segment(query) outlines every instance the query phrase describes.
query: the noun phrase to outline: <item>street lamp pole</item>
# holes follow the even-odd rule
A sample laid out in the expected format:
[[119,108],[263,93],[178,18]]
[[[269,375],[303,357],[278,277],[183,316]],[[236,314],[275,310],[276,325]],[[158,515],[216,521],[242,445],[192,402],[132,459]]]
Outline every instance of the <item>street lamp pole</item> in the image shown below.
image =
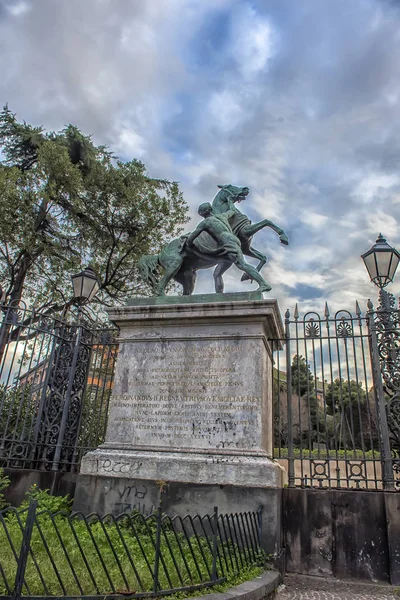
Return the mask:
[[[78,312],[78,321],[76,334],[67,387],[64,400],[62,413],[57,442],[55,449],[52,468],[53,471],[58,471],[67,427],[70,416],[71,401],[74,395],[77,399],[84,388],[85,381],[81,382],[78,376],[79,382],[76,382],[76,377],[79,366],[79,362],[83,359],[87,364],[89,356],[84,359],[81,355],[82,348],[83,326],[81,320],[82,307],[93,299],[100,287],[98,279],[93,270],[89,267],[78,274],[71,277],[74,291],[74,296],[77,302]],[[80,418],[78,418],[76,423],[80,423]],[[85,363],[85,372],[88,365]],[[78,436],[78,430],[74,433]],[[87,354],[84,348],[84,354]]]
[[[361,256],[371,280],[379,289],[379,306],[375,313],[372,301],[368,300],[368,324],[374,388],[381,447],[382,475],[384,489],[394,489],[394,469],[397,469],[397,461],[393,462],[391,447],[391,440],[400,452],[400,437],[396,433],[399,429],[395,418],[400,406],[400,381],[398,375],[400,360],[400,328],[399,311],[396,310],[396,302],[395,297],[384,289],[394,278],[400,259],[400,253],[394,248],[389,245],[380,233],[375,244]],[[388,403],[385,394],[391,396]]]

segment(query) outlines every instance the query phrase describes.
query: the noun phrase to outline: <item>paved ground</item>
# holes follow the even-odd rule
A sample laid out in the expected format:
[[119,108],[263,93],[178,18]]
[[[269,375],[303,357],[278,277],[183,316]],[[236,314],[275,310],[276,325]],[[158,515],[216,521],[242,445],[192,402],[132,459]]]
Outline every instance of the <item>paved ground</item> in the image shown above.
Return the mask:
[[288,575],[285,579],[283,584],[276,595],[276,600],[400,600],[400,589],[391,586],[368,584],[353,583],[321,578],[293,575]]

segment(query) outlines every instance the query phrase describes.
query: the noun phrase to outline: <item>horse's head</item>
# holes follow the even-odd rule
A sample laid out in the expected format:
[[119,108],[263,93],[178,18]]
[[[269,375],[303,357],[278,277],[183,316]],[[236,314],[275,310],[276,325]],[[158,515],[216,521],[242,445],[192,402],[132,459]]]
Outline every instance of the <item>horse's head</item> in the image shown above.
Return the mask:
[[249,193],[249,188],[245,186],[246,187],[240,187],[229,184],[227,185],[218,185],[221,191],[218,194],[221,200],[229,197],[233,202],[240,202],[246,199],[246,197]]

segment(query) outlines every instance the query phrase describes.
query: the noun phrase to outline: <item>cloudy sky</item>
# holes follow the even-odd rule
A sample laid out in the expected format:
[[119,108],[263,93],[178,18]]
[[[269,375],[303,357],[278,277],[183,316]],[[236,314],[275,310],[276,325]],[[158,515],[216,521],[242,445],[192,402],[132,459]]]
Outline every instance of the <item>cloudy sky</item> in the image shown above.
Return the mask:
[[[0,0],[0,100],[25,120],[56,130],[71,122],[107,145],[122,159],[141,158],[153,176],[178,180],[197,223],[196,207],[215,196],[218,184],[230,183],[250,186],[250,195],[240,208],[254,221],[269,217],[287,231],[291,244],[285,248],[271,229],[257,233],[253,245],[268,254],[269,262],[263,272],[283,310],[299,302],[299,310],[322,309],[327,299],[332,310],[346,308],[353,310],[356,298],[363,307],[368,297],[376,299],[376,291],[366,274],[359,255],[370,247],[380,230],[392,245],[400,247],[400,3],[385,0]],[[227,291],[251,289],[232,268],[225,276]],[[200,275],[196,292],[212,291],[211,270]],[[399,295],[400,275],[390,290]]]

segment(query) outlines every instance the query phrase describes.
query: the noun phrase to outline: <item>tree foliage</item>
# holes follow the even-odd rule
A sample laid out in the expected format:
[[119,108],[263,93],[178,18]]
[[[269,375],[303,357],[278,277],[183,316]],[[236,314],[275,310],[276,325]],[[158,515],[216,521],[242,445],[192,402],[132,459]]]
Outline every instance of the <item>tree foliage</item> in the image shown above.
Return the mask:
[[331,415],[335,411],[349,407],[349,406],[354,407],[364,403],[366,398],[366,393],[360,382],[353,380],[348,381],[341,378],[336,378],[335,380],[326,386],[326,403]]
[[306,394],[310,395],[314,392],[315,388],[314,378],[308,365],[305,358],[300,355],[294,355],[291,368],[292,378],[292,390],[300,397]]
[[146,294],[146,289],[137,276],[136,263],[142,255],[157,252],[166,241],[177,234],[185,221],[187,208],[177,183],[152,178],[147,174],[144,164],[135,159],[125,163],[114,159],[105,147],[95,145],[92,139],[71,125],[58,132],[48,132],[18,120],[6,105],[0,115],[0,198],[1,204],[0,235],[0,284],[6,292],[8,301],[36,300],[36,305],[44,309],[63,309],[73,303],[70,276],[89,264],[100,278],[101,288],[96,301],[102,305],[112,305],[121,302],[129,295]]

